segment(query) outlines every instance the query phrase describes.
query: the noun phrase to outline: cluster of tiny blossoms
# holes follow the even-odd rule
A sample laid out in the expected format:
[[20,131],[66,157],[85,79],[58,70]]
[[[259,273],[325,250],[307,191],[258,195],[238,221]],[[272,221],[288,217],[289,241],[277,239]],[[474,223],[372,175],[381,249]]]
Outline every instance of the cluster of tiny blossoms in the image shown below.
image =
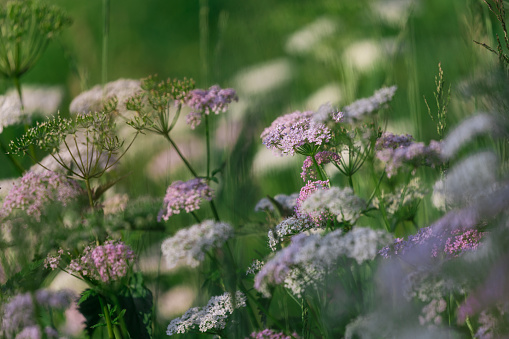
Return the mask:
[[183,209],[188,213],[198,209],[203,199],[204,200],[212,200],[214,196],[213,190],[209,187],[204,179],[200,178],[196,178],[185,182],[179,181],[173,182],[168,188],[163,203],[163,209],[159,212],[158,221],[162,219],[167,220],[174,214],[179,214]]
[[352,123],[360,121],[370,114],[373,113],[382,108],[389,102],[391,101],[397,89],[397,86],[393,86],[389,87],[384,87],[374,92],[373,96],[366,98],[362,98],[343,108],[342,113],[340,112],[336,113],[333,117],[337,122],[341,119],[348,123]]
[[54,201],[59,202],[65,206],[70,201],[75,199],[83,193],[82,189],[76,181],[69,179],[64,175],[49,171],[45,171],[41,173],[36,173],[28,170],[18,183],[15,183],[4,200],[2,208],[0,210],[0,217],[8,217],[15,209],[20,209],[39,221],[45,205],[49,202]]
[[411,141],[412,139],[410,135],[398,136],[389,133],[382,136],[376,143],[376,156],[382,161],[386,163],[386,168],[387,176],[390,177],[397,174],[398,169],[406,163],[416,168],[423,165],[429,166],[433,167],[442,163],[441,156],[441,143],[433,140],[430,142],[429,146],[425,146],[422,142],[416,143]]
[[246,296],[238,290],[235,295],[235,300],[232,300],[232,296],[228,291],[222,295],[212,297],[209,301],[206,306],[202,308],[196,307],[190,309],[181,317],[172,320],[168,326],[166,334],[170,336],[179,333],[185,333],[191,330],[195,330],[197,326],[200,332],[206,332],[212,330],[220,330],[225,329],[229,314],[230,316],[236,308],[238,309],[246,306]]
[[[307,178],[317,180],[317,170],[313,160],[311,156],[307,156],[303,163],[301,177],[305,182]],[[340,155],[334,152],[328,151],[323,151],[317,153],[314,157],[318,165],[324,165],[332,162],[337,164],[340,160]]]
[[206,114],[208,115],[212,113],[219,114],[220,112],[224,112],[228,109],[228,105],[233,101],[238,101],[238,97],[235,90],[231,88],[221,89],[218,85],[214,85],[207,90],[199,89],[195,89],[189,92],[189,93],[185,99],[185,104],[193,110],[188,115],[186,121],[191,127],[193,129],[201,123],[202,114]]
[[[37,319],[42,316],[40,312],[47,309],[54,311],[68,309],[75,296],[73,292],[69,290],[53,291],[42,289],[37,291],[33,295],[30,293],[19,294],[15,296],[7,303],[3,306],[1,314],[2,318],[0,329],[0,333],[8,339],[21,338],[42,338],[41,331],[37,322]],[[48,338],[57,331],[48,327],[44,329]],[[33,336],[25,336],[30,333]]]
[[416,206],[413,204],[419,203],[429,191],[421,184],[419,177],[412,179],[408,184],[395,189],[393,193],[387,193],[382,191],[380,197],[375,197],[373,200],[373,207],[380,208],[382,202],[385,209],[388,213],[393,215],[398,213],[401,210],[407,207],[411,207]]
[[283,220],[276,226],[274,230],[269,230],[268,235],[269,243],[269,247],[275,252],[277,244],[283,241],[285,237],[291,235],[295,235],[311,229],[316,228],[316,224],[307,216],[293,216]]
[[476,250],[480,244],[480,242],[486,234],[475,229],[464,230],[456,229],[452,231],[440,232],[435,233],[432,227],[423,227],[414,235],[410,235],[406,241],[402,238],[397,238],[391,246],[384,247],[379,253],[385,258],[389,258],[395,255],[401,255],[406,253],[418,246],[422,246],[430,248],[430,257],[438,257],[440,253],[450,256],[456,257],[466,251]]
[[298,339],[300,337],[296,334],[298,333],[293,333],[292,336],[286,335],[282,332],[277,332],[271,329],[264,329],[264,330],[257,332],[252,332],[249,338],[256,339],[289,339],[294,338]]
[[267,295],[269,285],[277,285],[283,283],[290,273],[292,269],[298,268],[306,269],[306,267],[323,268],[329,268],[335,263],[337,258],[342,255],[355,260],[359,264],[376,257],[378,250],[392,241],[392,237],[386,232],[363,227],[355,227],[353,230],[345,234],[340,229],[327,234],[323,237],[318,234],[309,234],[302,233],[293,237],[290,245],[276,253],[274,257],[268,261],[256,276],[254,287],[259,291]]
[[311,193],[316,191],[317,190],[323,190],[328,188],[330,184],[329,180],[325,180],[327,181],[308,181],[307,184],[302,187],[299,193],[295,207],[295,212],[297,216],[306,216],[306,213],[302,213],[301,211],[301,207],[302,203],[306,200]]
[[325,124],[317,122],[313,120],[314,112],[310,111],[303,112],[298,111],[281,116],[273,121],[270,127],[265,128],[261,135],[264,145],[269,149],[273,150],[276,155],[294,155],[297,148],[306,144],[310,144],[316,147],[320,146],[328,142],[332,136],[332,132]]
[[181,229],[172,237],[165,240],[162,244],[162,252],[166,259],[168,268],[171,269],[181,265],[196,267],[204,260],[206,252],[214,248],[222,246],[233,234],[233,229],[229,224],[222,222],[215,222],[211,220],[206,220],[187,229]]
[[328,189],[321,189],[311,192],[302,203],[300,207],[300,213],[307,215],[314,220],[317,224],[321,224],[334,216],[339,222],[345,222],[347,221],[353,223],[359,218],[362,212],[366,207],[366,202],[362,199],[356,196],[351,188],[347,187],[342,189],[337,187],[332,187]]
[[[111,283],[119,280],[126,276],[135,259],[135,255],[132,249],[124,243],[120,241],[110,241],[105,242],[103,245],[98,245],[94,247],[87,246],[79,258],[71,260],[67,269],[85,278],[89,278],[106,283]],[[49,258],[45,261],[52,269],[57,265],[56,261]],[[58,259],[61,253],[59,253]]]
[[[290,195],[280,194],[274,196],[273,200],[280,204],[281,207],[286,214],[292,214],[296,205],[299,193],[294,193]],[[256,205],[254,210],[257,212],[260,211],[267,211],[274,212],[275,208],[274,203],[268,198],[262,198]]]

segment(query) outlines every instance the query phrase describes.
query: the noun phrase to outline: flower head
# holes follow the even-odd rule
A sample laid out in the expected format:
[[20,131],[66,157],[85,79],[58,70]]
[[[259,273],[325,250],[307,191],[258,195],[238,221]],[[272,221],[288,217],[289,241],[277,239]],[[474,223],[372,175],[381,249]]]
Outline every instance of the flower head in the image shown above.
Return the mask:
[[[308,178],[316,180],[318,174],[315,165],[313,161],[312,156],[307,156],[303,164],[302,168],[301,177],[305,182],[307,177]],[[330,151],[321,151],[314,156],[316,161],[319,165],[324,165],[332,162],[338,164],[341,158],[340,155],[334,152]]]
[[0,210],[0,217],[6,217],[11,214],[14,210],[19,209],[23,210],[29,215],[39,220],[44,211],[44,206],[51,201],[58,202],[65,206],[70,201],[77,198],[84,192],[76,181],[67,178],[64,175],[49,171],[45,171],[39,174],[29,170],[21,179],[18,183],[14,184],[5,199],[2,207]]
[[235,90],[231,88],[222,89],[218,85],[214,85],[207,90],[199,89],[195,89],[189,92],[187,96],[184,100],[185,104],[193,110],[188,115],[186,121],[191,127],[193,129],[201,123],[201,115],[204,114],[208,115],[212,113],[218,114],[227,110],[230,103],[234,101],[238,101],[238,97]]
[[206,252],[214,248],[222,246],[224,242],[230,238],[233,234],[233,229],[229,224],[222,222],[215,222],[211,220],[206,220],[187,229],[180,229],[174,236],[167,239],[162,243],[162,254],[166,257],[167,267],[171,269],[181,265],[196,267],[204,260]]
[[[365,118],[368,115],[375,112],[384,107],[387,103],[391,101],[397,89],[397,86],[393,86],[389,87],[384,87],[374,92],[373,96],[366,98],[362,98],[343,108],[342,112],[345,117],[341,116],[345,122],[349,123],[353,123],[358,122]],[[339,116],[334,117],[337,121]]]
[[310,111],[303,112],[298,111],[281,116],[273,121],[270,127],[265,128],[261,135],[264,144],[268,149],[272,149],[276,155],[294,155],[297,150],[306,144],[312,145],[314,147],[318,147],[324,144],[330,140],[332,136],[331,130],[324,124],[313,120],[314,112]]
[[168,326],[166,334],[170,336],[177,333],[185,333],[192,329],[196,330],[197,329],[201,332],[206,332],[212,330],[220,330],[225,328],[227,323],[228,318],[235,310],[246,306],[246,296],[241,292],[237,290],[234,301],[229,291],[222,295],[212,297],[209,301],[206,306],[202,308],[196,307],[190,309],[181,317],[172,320]]
[[174,214],[179,214],[183,209],[188,213],[198,209],[203,200],[212,200],[214,196],[213,190],[209,187],[204,179],[196,178],[185,182],[179,181],[173,182],[168,188],[163,203],[163,209],[159,212],[158,221],[162,219],[167,220]]

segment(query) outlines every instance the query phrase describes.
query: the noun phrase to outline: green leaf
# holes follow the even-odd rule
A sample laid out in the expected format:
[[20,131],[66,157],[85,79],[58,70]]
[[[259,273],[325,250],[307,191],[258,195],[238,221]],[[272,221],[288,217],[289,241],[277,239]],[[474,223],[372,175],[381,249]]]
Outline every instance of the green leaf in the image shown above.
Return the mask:
[[120,293],[118,297],[119,306],[123,309],[126,326],[131,338],[144,339],[150,339],[152,335],[152,317],[153,297],[151,291],[144,286],[143,281],[143,276],[139,273],[135,273],[132,278],[129,286],[125,287]]
[[19,289],[22,290],[37,290],[40,286],[40,282],[44,280],[51,272],[43,267],[45,259],[38,259],[40,260],[35,260],[22,268],[19,272],[15,274],[2,285],[0,285],[0,292],[5,293]]
[[102,326],[101,320],[102,310],[99,299],[98,293],[94,290],[90,289],[86,289],[86,290],[82,292],[78,303],[78,309],[81,314],[85,317],[85,324],[87,333],[90,337],[94,331],[96,327]]

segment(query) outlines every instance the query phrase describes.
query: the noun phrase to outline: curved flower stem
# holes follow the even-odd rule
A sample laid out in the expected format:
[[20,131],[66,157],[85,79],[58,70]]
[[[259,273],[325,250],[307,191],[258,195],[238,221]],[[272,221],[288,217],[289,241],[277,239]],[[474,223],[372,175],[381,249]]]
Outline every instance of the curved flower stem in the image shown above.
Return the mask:
[[103,25],[102,48],[102,57],[101,61],[102,65],[102,73],[101,78],[103,86],[107,83],[107,73],[108,49],[109,36],[110,16],[110,0],[103,0]]
[[216,221],[220,221],[220,219],[216,208],[213,200],[211,200],[210,203],[211,209],[214,215],[214,217]]
[[210,157],[211,159],[210,152],[210,142],[209,123],[208,114],[204,114],[205,116],[205,126],[206,140],[206,144],[207,164],[207,170],[206,174],[207,182],[210,178]]
[[316,168],[320,179],[321,181],[325,181],[323,174],[323,172],[315,158],[315,154],[314,153],[311,157]]
[[108,338],[111,339],[115,339],[116,337],[113,330],[113,324],[112,324],[108,308],[103,299],[102,296],[99,295],[98,297],[104,316],[105,321],[107,326],[108,334]]
[[185,164],[194,177],[198,177],[197,173],[195,171],[187,160],[183,155],[176,144],[175,143],[167,133],[163,134],[163,135],[171,144],[174,148],[181,159]]
[[190,213],[198,223],[201,223],[201,221],[199,217],[192,211]]

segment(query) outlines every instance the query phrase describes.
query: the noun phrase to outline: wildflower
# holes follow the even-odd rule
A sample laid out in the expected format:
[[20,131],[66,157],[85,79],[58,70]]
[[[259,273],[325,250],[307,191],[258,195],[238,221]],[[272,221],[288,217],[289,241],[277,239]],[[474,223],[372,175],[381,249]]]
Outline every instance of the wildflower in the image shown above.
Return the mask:
[[8,217],[14,210],[19,209],[25,211],[28,215],[33,216],[36,220],[40,220],[45,205],[52,201],[58,202],[65,206],[71,201],[83,194],[83,190],[76,181],[66,178],[64,175],[49,171],[39,174],[29,171],[20,179],[19,183],[15,183],[4,200],[2,208],[0,210],[0,217]]
[[492,135],[500,131],[499,124],[493,115],[485,113],[480,113],[464,120],[452,131],[448,135],[443,141],[442,146],[442,155],[444,159],[450,159],[457,153],[459,149],[479,135],[486,134]]
[[[280,194],[276,195],[273,199],[280,204],[282,208],[284,213],[290,214],[294,211],[299,193],[294,193],[290,195]],[[266,198],[262,198],[256,205],[254,210],[257,212],[260,211],[268,211],[273,212],[275,211],[275,207],[273,203],[270,199]]]
[[300,213],[308,215],[318,224],[322,223],[333,216],[340,222],[347,222],[354,223],[360,216],[362,212],[366,207],[366,204],[364,200],[354,195],[353,190],[349,187],[341,189],[337,187],[332,187],[328,189],[321,189],[311,192],[302,203],[300,207]]
[[168,188],[163,203],[163,209],[159,212],[158,221],[163,219],[167,221],[172,214],[179,214],[183,209],[188,213],[198,209],[203,200],[212,200],[214,196],[213,190],[209,187],[204,179],[196,178],[185,182],[179,181],[173,182]]
[[334,34],[338,28],[336,22],[326,17],[321,17],[295,32],[289,37],[286,43],[285,49],[288,53],[300,55],[313,51],[315,46],[319,44],[323,39]]
[[386,171],[389,178],[397,173],[398,169],[405,164],[411,165],[415,168],[424,165],[433,167],[442,163],[441,156],[441,143],[432,140],[428,146],[425,146],[424,143],[418,143],[412,142],[413,138],[409,135],[402,135],[398,136],[388,133],[382,136],[376,143],[376,155],[381,161],[386,162]]
[[125,113],[127,110],[125,103],[127,99],[141,91],[140,80],[124,79],[120,79],[110,82],[103,86],[99,85],[93,86],[90,90],[83,92],[73,99],[68,110],[73,113],[88,114],[94,112],[100,111],[103,109],[103,105],[110,99],[115,96],[120,104],[118,108],[119,108],[120,113]]
[[[301,177],[304,181],[308,178],[317,180],[317,170],[313,160],[311,156],[307,156],[303,164],[302,168]],[[340,155],[334,152],[328,151],[317,152],[314,157],[318,165],[324,165],[332,162],[337,164],[340,160]]]
[[121,241],[115,241],[109,240],[102,245],[98,245],[93,247],[87,246],[79,258],[71,260],[68,270],[85,278],[93,279],[107,284],[120,280],[126,276],[135,259],[135,255],[131,248]]
[[312,192],[317,191],[315,190],[326,189],[329,185],[329,180],[323,181],[313,181],[309,180],[307,184],[302,187],[300,191],[299,196],[297,199],[295,207],[295,211],[297,216],[301,216],[306,214],[301,212],[301,206],[302,204]]
[[324,124],[332,120],[335,120],[336,122],[340,122],[342,118],[343,113],[338,111],[338,109],[333,107],[329,102],[326,103],[321,105],[312,117],[312,121],[316,123],[322,123]]
[[[355,260],[359,265],[367,260],[373,260],[376,256],[380,248],[391,241],[391,237],[388,233],[378,230],[362,227],[355,227],[349,232],[345,234],[340,229],[329,233],[322,237],[318,234],[313,234],[309,235],[302,233],[292,237],[291,244],[278,252],[276,252],[275,256],[267,262],[256,276],[254,287],[259,291],[267,295],[269,285],[277,285],[283,283],[290,273],[292,269],[300,269],[299,274],[308,271],[317,272],[331,267],[339,256],[345,256]],[[307,275],[309,280],[316,282],[316,278],[320,277],[320,274]]]
[[313,147],[318,147],[324,144],[330,140],[332,136],[331,130],[325,124],[314,122],[312,119],[314,112],[310,111],[303,112],[297,111],[282,116],[273,121],[270,127],[265,128],[261,135],[264,145],[269,149],[273,150],[274,154],[281,155],[294,155],[296,151],[300,153],[299,148],[307,144]]
[[246,275],[250,275],[251,274],[255,275],[258,271],[259,272],[265,263],[264,262],[257,259],[255,259],[246,271]]
[[191,127],[193,130],[201,121],[201,115],[204,114],[208,115],[212,113],[219,114],[220,112],[224,112],[228,109],[228,105],[233,101],[239,101],[235,90],[231,88],[221,89],[218,85],[214,85],[207,90],[199,89],[195,89],[189,92],[188,96],[185,99],[185,104],[189,106],[192,110],[188,115],[186,121]]
[[264,330],[256,332],[251,333],[250,337],[248,338],[257,339],[291,339],[293,338],[298,339],[299,337],[296,332],[295,334],[294,332],[291,336],[286,335],[282,332],[277,332],[271,329],[264,329]]
[[[341,116],[345,122],[350,123],[354,123],[358,122],[362,120],[368,115],[379,110],[380,109],[385,107],[387,103],[391,101],[397,89],[397,86],[392,86],[390,87],[384,87],[374,92],[373,96],[366,98],[362,98],[343,108],[342,112],[345,117]],[[336,114],[333,118],[338,122],[340,115]]]
[[229,291],[222,295],[212,297],[209,301],[206,306],[202,308],[196,307],[190,309],[181,317],[172,320],[168,326],[166,334],[170,336],[179,333],[185,333],[189,331],[198,329],[201,332],[207,332],[211,330],[221,330],[225,328],[227,323],[228,318],[235,310],[246,306],[246,296],[241,292],[237,290],[234,301]]
[[294,216],[285,219],[276,226],[274,231],[270,230],[268,233],[269,242],[269,246],[273,252],[276,250],[276,245],[284,240],[284,238],[290,235],[295,235],[311,229],[316,228],[316,224],[307,216]]
[[406,217],[399,215],[406,209],[410,209],[410,211],[405,211],[409,214],[408,217],[412,217],[414,211],[420,201],[424,198],[428,191],[422,184],[419,178],[413,178],[408,184],[395,189],[393,193],[386,193],[382,191],[380,198],[376,197],[373,200],[373,206],[380,209],[382,202],[387,213],[394,215],[398,215],[401,217]]
[[[30,293],[19,294],[10,299],[8,303],[4,304],[1,314],[2,316],[1,329],[7,339],[22,338],[32,339],[37,338],[41,338],[41,330],[38,324],[38,318],[42,317],[41,311],[48,309],[50,312],[55,311],[62,311],[70,307],[72,301],[75,297],[74,293],[69,290],[52,291],[44,289],[40,289],[33,295]],[[55,333],[54,329],[48,327],[44,329],[47,334]]]
[[206,220],[187,229],[180,229],[174,236],[164,240],[161,247],[163,255],[166,257],[167,267],[172,269],[180,265],[184,265],[192,267],[196,267],[204,260],[206,252],[214,248],[222,246],[233,234],[233,229],[229,224],[222,222],[215,222],[211,220]]

